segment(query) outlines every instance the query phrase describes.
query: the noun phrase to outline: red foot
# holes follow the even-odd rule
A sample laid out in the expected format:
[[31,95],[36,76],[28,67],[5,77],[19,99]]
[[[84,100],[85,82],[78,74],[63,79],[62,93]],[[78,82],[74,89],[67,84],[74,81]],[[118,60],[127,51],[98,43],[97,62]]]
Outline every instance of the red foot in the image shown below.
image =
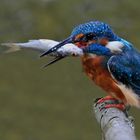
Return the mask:
[[97,101],[97,104],[102,103],[108,100],[117,100],[111,96],[107,96],[103,98],[102,98]]
[[[123,111],[127,108],[126,107],[123,103],[120,103],[120,101],[116,99],[111,96],[107,96],[103,98],[102,98],[97,101],[97,104],[105,103],[104,108],[104,109],[111,108],[117,108]],[[102,109],[103,109],[103,108],[102,107]]]
[[109,108],[117,108],[123,111],[126,109],[125,105],[120,103],[121,104],[111,104],[105,105],[104,109],[105,107],[106,109]]

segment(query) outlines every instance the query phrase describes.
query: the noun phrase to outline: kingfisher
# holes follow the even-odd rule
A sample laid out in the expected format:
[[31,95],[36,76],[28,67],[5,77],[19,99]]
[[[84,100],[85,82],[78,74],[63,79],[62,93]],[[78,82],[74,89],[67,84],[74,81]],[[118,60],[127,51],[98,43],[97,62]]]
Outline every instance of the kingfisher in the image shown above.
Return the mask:
[[[136,48],[129,42],[122,38],[117,35],[108,24],[100,21],[92,21],[82,24],[81,24],[74,28],[70,36],[66,39],[55,45],[55,46],[43,53],[42,53],[40,57],[54,53],[65,45],[72,43],[83,52],[80,54],[83,68],[88,77],[98,86],[108,93],[108,95],[97,102],[102,102],[108,100],[114,100],[116,99],[121,102],[118,104],[110,104],[105,107],[107,108],[112,107],[116,107],[123,110],[127,105],[134,106],[140,108],[140,54]],[[51,64],[66,57],[68,55],[58,55],[56,59],[48,64]],[[71,55],[76,56],[75,52]]]

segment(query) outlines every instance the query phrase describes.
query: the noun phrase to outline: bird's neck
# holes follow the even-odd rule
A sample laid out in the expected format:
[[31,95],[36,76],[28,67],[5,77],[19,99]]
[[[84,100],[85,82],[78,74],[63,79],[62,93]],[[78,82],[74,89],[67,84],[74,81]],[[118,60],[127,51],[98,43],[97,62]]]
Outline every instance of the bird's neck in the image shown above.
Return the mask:
[[115,41],[119,41],[123,43],[126,48],[127,46],[127,49],[132,49],[133,47],[133,45],[131,43],[124,39],[118,36],[115,36],[114,39]]

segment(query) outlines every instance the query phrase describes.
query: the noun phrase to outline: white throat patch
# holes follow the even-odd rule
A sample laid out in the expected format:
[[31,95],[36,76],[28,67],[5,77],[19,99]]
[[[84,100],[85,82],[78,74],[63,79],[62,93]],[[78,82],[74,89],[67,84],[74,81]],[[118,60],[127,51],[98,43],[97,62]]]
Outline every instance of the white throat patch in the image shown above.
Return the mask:
[[105,47],[109,49],[111,49],[109,50],[113,53],[118,53],[122,52],[122,47],[123,49],[124,45],[122,42],[118,41],[111,41],[107,43]]

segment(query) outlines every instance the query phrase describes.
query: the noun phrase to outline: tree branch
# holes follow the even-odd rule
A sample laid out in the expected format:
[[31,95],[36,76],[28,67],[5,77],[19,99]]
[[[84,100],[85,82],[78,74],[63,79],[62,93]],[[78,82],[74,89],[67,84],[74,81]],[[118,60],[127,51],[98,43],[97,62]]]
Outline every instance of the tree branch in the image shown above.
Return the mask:
[[[116,108],[110,108],[106,109],[105,106],[106,104],[107,106],[107,102],[102,102],[104,103],[95,103],[94,106],[94,110],[96,118],[101,127],[102,132],[102,136],[103,140],[136,140],[134,129],[134,126],[132,117],[128,116],[126,111],[124,111],[124,112]],[[114,101],[114,105],[116,102],[117,101]],[[112,100],[111,103],[113,102]]]

